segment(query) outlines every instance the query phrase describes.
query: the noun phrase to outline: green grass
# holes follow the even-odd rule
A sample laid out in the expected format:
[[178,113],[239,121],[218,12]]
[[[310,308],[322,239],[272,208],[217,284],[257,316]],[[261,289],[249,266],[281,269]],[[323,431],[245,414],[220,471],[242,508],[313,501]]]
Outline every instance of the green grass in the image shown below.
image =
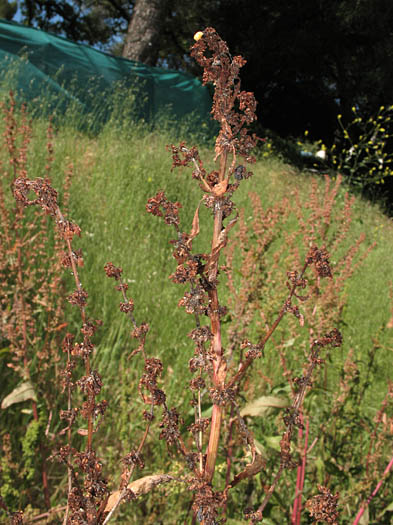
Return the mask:
[[[73,245],[83,250],[85,265],[80,271],[82,283],[89,295],[87,311],[91,318],[103,320],[103,325],[96,336],[97,349],[93,365],[102,373],[105,386],[104,395],[109,402],[106,425],[101,434],[101,451],[108,468],[115,469],[115,461],[128,451],[133,436],[143,429],[138,415],[143,407],[136,394],[140,361],[126,359],[134,344],[129,335],[131,326],[118,309],[120,294],[114,290],[114,281],[105,277],[104,264],[109,261],[123,268],[123,274],[135,303],[135,316],[138,322],[147,321],[151,327],[145,348],[149,354],[160,357],[164,363],[164,387],[168,395],[169,406],[176,405],[189,413],[189,392],[185,383],[191,378],[187,364],[193,353],[192,341],[185,336],[193,327],[193,319],[176,306],[184,290],[167,278],[176,269],[169,241],[175,233],[156,217],[145,212],[146,201],[162,188],[171,200],[182,202],[181,227],[190,232],[193,215],[202,193],[188,170],[171,172],[171,157],[165,146],[175,140],[168,129],[150,131],[144,126],[133,123],[127,128],[111,121],[97,137],[81,133],[72,126],[63,126],[57,130],[54,139],[55,159],[52,169],[53,187],[60,188],[68,165],[74,164],[74,175],[71,192],[69,217],[81,226],[83,236]],[[378,210],[378,207],[358,198],[354,206],[354,219],[347,239],[348,245],[353,244],[362,231],[366,234],[365,246],[377,242],[366,261],[348,282],[346,290],[348,299],[343,316],[344,347],[333,359],[332,365],[338,376],[349,348],[353,348],[360,367],[366,369],[367,354],[377,338],[381,352],[377,351],[375,381],[367,397],[368,411],[373,417],[386,391],[386,382],[390,378],[392,329],[385,328],[392,314],[389,296],[389,283],[393,283],[392,246],[393,223]],[[274,157],[257,160],[252,179],[243,182],[234,199],[239,209],[244,208],[246,218],[252,214],[248,193],[251,189],[260,195],[264,206],[269,206],[284,196],[290,197],[295,186],[307,195],[312,175],[299,172]],[[29,178],[43,176],[46,159],[46,122],[35,121],[29,159]],[[173,460],[163,453],[164,446],[153,435],[146,456],[150,460],[144,475],[173,464]],[[198,252],[208,252],[211,233],[210,211],[201,207],[201,234],[194,243]],[[281,375],[274,347],[266,348],[268,363],[265,368],[278,380]],[[79,330],[79,318],[69,306],[70,331]],[[212,158],[212,151],[205,147],[201,153],[202,158]],[[342,205],[345,188],[341,188],[337,198],[338,206]],[[68,290],[73,290],[72,278],[68,274]],[[278,310],[285,297],[276,297]],[[110,444],[115,435],[118,443]],[[258,395],[259,386],[253,390]],[[236,227],[231,233],[237,235]]]

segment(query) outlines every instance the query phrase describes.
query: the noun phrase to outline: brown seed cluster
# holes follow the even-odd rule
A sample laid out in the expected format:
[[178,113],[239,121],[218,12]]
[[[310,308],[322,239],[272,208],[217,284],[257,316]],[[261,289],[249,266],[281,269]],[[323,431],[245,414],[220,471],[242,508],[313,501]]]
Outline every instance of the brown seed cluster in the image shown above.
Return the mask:
[[[165,393],[157,387],[157,381],[162,372],[163,368],[162,362],[156,358],[145,358],[145,364],[144,373],[140,379],[138,388],[142,399],[146,404],[157,405],[162,405],[165,403],[166,399]],[[150,395],[146,395],[144,391],[148,391]]]
[[189,489],[194,492],[194,499],[192,507],[198,521],[207,525],[218,525],[219,510],[222,506],[224,502],[224,498],[222,492],[216,492],[212,489],[211,485],[201,479],[196,478],[190,480]]
[[168,447],[173,446],[173,445],[177,446],[179,442],[180,434],[179,426],[182,422],[182,420],[178,413],[177,408],[173,408],[165,411],[159,426],[162,429],[159,438],[165,440]]
[[213,99],[212,115],[222,126],[216,141],[216,155],[220,154],[225,150],[243,156],[249,162],[254,162],[255,158],[249,154],[255,146],[257,139],[256,135],[248,135],[246,126],[256,120],[256,101],[253,93],[240,90],[239,71],[246,64],[246,60],[240,56],[232,57],[226,44],[212,27],[208,27],[203,32],[203,37],[194,44],[191,54],[203,69],[203,83],[212,82],[215,88]]
[[315,522],[325,522],[334,525],[338,525],[339,514],[337,506],[338,506],[339,494],[337,492],[334,496],[327,487],[321,486],[318,486],[319,494],[313,497],[306,502],[306,507],[312,517],[314,518]]
[[318,276],[323,277],[328,277],[332,278],[332,274],[331,269],[329,263],[329,255],[325,248],[319,249],[315,246],[310,249],[307,258],[307,263],[313,263]]
[[114,266],[112,262],[109,262],[105,264],[104,269],[106,274],[108,278],[113,278],[118,281],[121,277],[122,272],[122,268],[121,268]]
[[158,191],[156,196],[149,199],[146,205],[147,212],[157,216],[164,217],[164,221],[168,224],[173,224],[177,226],[179,225],[179,209],[183,206],[178,202],[172,202],[167,199],[165,195],[164,191]]
[[[33,205],[37,205],[41,206],[45,213],[50,215],[55,216],[58,208],[57,199],[57,192],[51,186],[48,180],[40,178],[37,178],[33,180],[27,178],[19,177],[13,182],[13,193],[16,200],[20,202],[25,206]],[[30,191],[36,192],[37,198],[33,200],[28,200],[28,195]]]

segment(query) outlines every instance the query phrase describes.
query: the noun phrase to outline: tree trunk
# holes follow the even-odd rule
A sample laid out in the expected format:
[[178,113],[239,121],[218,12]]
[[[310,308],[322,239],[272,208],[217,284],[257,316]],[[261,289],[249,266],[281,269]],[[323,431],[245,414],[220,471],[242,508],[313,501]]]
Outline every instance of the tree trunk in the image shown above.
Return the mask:
[[169,2],[168,0],[136,0],[135,3],[132,16],[128,28],[122,55],[125,58],[137,61],[149,65],[154,66],[158,58],[160,34],[163,28]]

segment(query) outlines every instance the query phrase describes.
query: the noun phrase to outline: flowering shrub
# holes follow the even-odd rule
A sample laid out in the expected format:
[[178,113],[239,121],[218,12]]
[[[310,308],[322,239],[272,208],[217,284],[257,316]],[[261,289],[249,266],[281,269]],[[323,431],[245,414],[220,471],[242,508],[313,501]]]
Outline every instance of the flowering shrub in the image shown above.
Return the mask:
[[337,171],[343,174],[351,185],[361,188],[374,185],[384,184],[385,180],[393,175],[392,141],[391,122],[393,106],[386,107],[381,106],[376,115],[365,118],[360,115],[355,105],[352,109],[354,119],[346,125],[343,121],[342,116],[338,115],[339,132],[333,145],[328,151],[332,167]]

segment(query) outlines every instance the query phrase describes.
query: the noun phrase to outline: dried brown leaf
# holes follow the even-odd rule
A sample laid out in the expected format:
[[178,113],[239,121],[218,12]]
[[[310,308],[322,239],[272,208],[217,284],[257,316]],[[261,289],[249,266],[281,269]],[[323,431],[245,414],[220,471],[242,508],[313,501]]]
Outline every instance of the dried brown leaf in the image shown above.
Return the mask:
[[240,412],[241,417],[248,416],[262,416],[268,411],[272,408],[285,408],[291,405],[290,404],[289,400],[285,398],[277,396],[262,396],[245,405]]
[[192,224],[192,227],[189,238],[186,243],[188,248],[191,249],[191,244],[193,239],[198,235],[200,231],[199,218],[199,210],[202,199],[199,203],[197,208],[195,212]]
[[221,250],[226,246],[228,238],[228,233],[236,223],[238,219],[239,215],[236,215],[236,217],[230,221],[224,229],[220,232],[216,246],[213,249],[208,262],[205,268],[210,268],[218,261]]
[[5,409],[14,404],[22,402],[29,400],[38,401],[32,384],[29,380],[24,382],[17,387],[8,395],[4,398],[1,404],[1,408]]
[[[128,484],[127,489],[132,490],[136,497],[149,493],[154,488],[158,485],[172,481],[173,477],[169,475],[163,474],[158,474],[154,475],[149,475],[138,479]],[[121,495],[122,491],[114,491],[109,497],[105,508],[105,512],[110,512],[117,503]]]
[[217,184],[213,187],[212,192],[216,197],[219,197],[223,195],[227,190],[228,185],[228,181],[229,180],[225,179],[223,181]]

